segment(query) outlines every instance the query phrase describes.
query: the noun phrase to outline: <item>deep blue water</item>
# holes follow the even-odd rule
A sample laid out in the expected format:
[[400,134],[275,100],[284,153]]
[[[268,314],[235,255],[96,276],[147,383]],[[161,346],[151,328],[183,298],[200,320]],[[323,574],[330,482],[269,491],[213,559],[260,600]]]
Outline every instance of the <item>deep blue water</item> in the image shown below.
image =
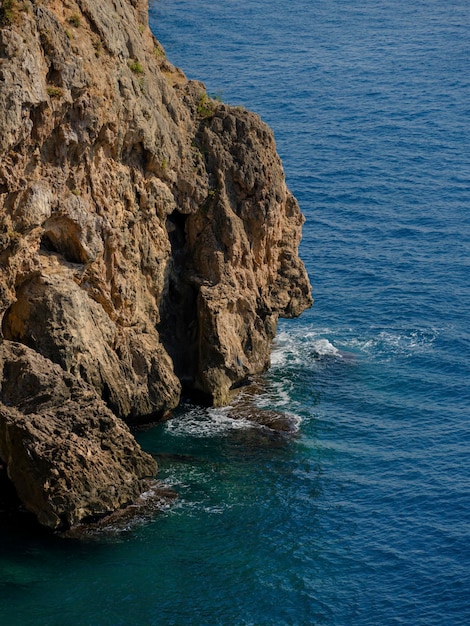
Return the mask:
[[223,1],[155,0],[151,2],[151,25],[171,60],[227,102],[256,110],[273,128],[289,184],[307,218],[300,251],[312,281],[316,305],[296,321],[282,321],[260,404],[289,411],[299,418],[299,433],[292,441],[276,440],[250,424],[231,421],[223,410],[205,410],[187,406],[169,423],[140,435],[141,444],[151,452],[171,455],[161,461],[161,476],[179,492],[179,501],[153,521],[106,540],[82,543],[38,536],[27,538],[19,529],[0,536],[0,623],[7,625],[285,625],[470,625],[470,370],[469,365],[470,141],[470,5],[467,0],[290,0]]

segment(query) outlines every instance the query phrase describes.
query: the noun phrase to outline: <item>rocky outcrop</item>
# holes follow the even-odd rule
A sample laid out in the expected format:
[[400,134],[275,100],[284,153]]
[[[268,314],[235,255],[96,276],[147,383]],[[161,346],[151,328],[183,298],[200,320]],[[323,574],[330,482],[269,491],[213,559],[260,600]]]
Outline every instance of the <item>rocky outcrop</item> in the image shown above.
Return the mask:
[[[0,310],[3,342],[18,342],[56,365],[53,375],[92,391],[114,415],[130,423],[152,421],[166,415],[178,404],[182,388],[213,404],[226,404],[231,389],[269,366],[269,352],[279,316],[295,316],[311,304],[309,281],[297,253],[303,219],[295,200],[287,188],[271,130],[255,114],[211,100],[201,83],[189,80],[166,60],[163,49],[147,27],[147,0],[9,0],[0,7]],[[45,423],[59,414],[60,403],[37,419],[34,433],[50,432]],[[1,425],[21,422],[14,408],[1,414]],[[53,513],[73,524],[76,514]]]
[[[179,340],[176,346],[167,338],[170,353],[177,356],[190,345],[194,346],[191,357],[176,370],[182,379],[189,379],[191,385],[210,396],[214,404],[226,404],[229,390],[250,375],[264,371],[269,365],[270,348],[279,316],[296,317],[311,303],[308,283],[303,265],[296,254],[303,219],[296,202],[287,189],[271,131],[254,114],[237,111],[222,105],[199,126],[195,141],[204,155],[210,186],[205,204],[184,220],[184,233],[179,231],[186,262],[176,267],[175,298],[164,298],[167,321],[179,310],[178,299],[190,302],[192,297],[185,296],[189,284],[193,289],[193,305],[182,310],[184,317],[179,326],[187,332],[184,341]],[[193,328],[197,329],[195,342],[191,333]]]
[[153,458],[141,450],[125,424],[115,416],[98,397],[94,389],[24,345],[6,341],[0,345],[0,456],[21,500],[27,509],[36,515],[40,523],[51,528],[70,527],[81,521],[110,513],[134,502],[156,474],[157,466]]

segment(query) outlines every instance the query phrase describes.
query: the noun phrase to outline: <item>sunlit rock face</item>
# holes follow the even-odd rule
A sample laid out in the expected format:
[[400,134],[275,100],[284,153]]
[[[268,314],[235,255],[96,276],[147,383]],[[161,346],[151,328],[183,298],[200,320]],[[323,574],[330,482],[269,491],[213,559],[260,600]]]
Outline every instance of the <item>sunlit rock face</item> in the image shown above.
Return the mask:
[[0,386],[2,401],[0,405],[0,457],[7,468],[8,475],[25,507],[37,516],[40,523],[51,528],[67,528],[87,519],[99,517],[130,504],[148,487],[157,470],[156,463],[152,457],[141,450],[127,426],[108,409],[91,386],[68,374],[33,350],[19,343],[5,341],[0,346]]
[[182,388],[215,405],[227,403],[230,390],[269,366],[269,352],[279,316],[295,316],[311,305],[310,284],[297,252],[303,219],[298,206],[287,187],[271,131],[255,114],[211,100],[200,82],[190,81],[166,60],[164,51],[147,26],[147,3],[139,0],[82,0],[68,2],[41,0],[10,4],[0,10],[0,307],[3,341],[19,342],[58,366],[66,377],[87,385],[114,415],[130,423],[148,422],[165,416],[178,404]]

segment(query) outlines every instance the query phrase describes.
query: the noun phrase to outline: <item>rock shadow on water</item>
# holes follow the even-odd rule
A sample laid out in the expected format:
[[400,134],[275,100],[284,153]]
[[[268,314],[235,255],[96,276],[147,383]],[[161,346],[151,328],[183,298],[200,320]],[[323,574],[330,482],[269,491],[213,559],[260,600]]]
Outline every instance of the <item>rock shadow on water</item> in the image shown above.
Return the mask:
[[58,534],[61,538],[85,541],[117,540],[124,535],[151,522],[177,499],[177,493],[161,481],[155,480],[150,483],[147,490],[142,493],[133,503],[121,509],[115,511],[103,517],[86,521]]
[[5,464],[0,461],[0,534],[4,537],[21,536],[23,534],[28,537],[42,537],[50,535],[50,531],[37,523],[37,519],[32,513],[28,512],[20,500],[12,483],[8,477]]
[[7,476],[4,466],[0,464],[0,531],[3,535],[8,534],[20,538],[24,535],[30,540],[35,538],[45,540],[54,538],[82,540],[114,540],[131,531],[141,526],[151,522],[177,499],[177,493],[161,481],[157,480],[149,480],[146,490],[131,504],[102,517],[90,518],[66,530],[60,531],[54,531],[39,524],[34,514],[27,511],[17,495],[13,485]]

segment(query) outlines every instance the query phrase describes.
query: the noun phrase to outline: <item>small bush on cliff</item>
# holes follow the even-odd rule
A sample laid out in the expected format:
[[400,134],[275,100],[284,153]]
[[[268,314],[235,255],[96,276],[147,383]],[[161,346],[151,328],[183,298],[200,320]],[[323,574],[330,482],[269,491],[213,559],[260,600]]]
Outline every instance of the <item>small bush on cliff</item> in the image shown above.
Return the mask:
[[3,0],[0,7],[0,27],[8,26],[19,22],[21,12],[30,12],[30,6],[25,2],[20,3],[15,0]]
[[203,93],[200,98],[197,105],[197,115],[203,118],[207,118],[213,116],[216,108],[216,104],[213,99],[212,99],[205,93]]
[[63,91],[64,90],[59,87],[52,86],[48,86],[47,88],[47,92],[50,98],[59,98],[63,96]]
[[67,21],[69,24],[77,28],[80,26],[80,17],[78,14],[74,14],[68,18]]
[[129,67],[134,74],[139,75],[143,75],[144,71],[142,64],[137,60],[131,60],[133,61],[129,61]]
[[165,51],[159,45],[155,45],[153,51],[154,56],[158,59],[164,59],[166,55],[165,56]]
[[93,46],[95,50],[95,55],[98,59],[101,56],[103,48],[102,43],[99,39],[98,41],[93,42]]
[[223,101],[222,96],[218,93],[210,93],[209,96],[210,98],[219,103],[222,103]]
[[16,14],[16,4],[15,0],[4,0],[2,5],[0,8],[0,26],[6,26],[10,25],[14,22]]

